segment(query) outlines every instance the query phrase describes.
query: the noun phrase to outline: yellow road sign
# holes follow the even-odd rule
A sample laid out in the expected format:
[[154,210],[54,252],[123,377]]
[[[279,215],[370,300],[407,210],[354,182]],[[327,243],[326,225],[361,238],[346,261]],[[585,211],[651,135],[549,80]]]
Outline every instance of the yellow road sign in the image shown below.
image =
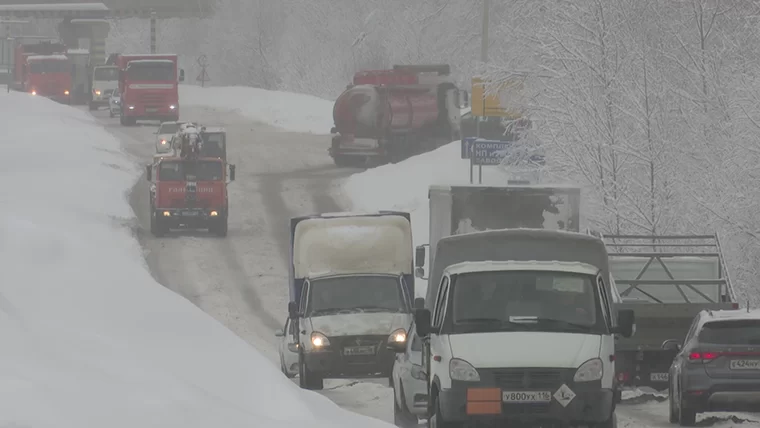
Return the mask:
[[480,78],[472,78],[472,85],[471,95],[472,105],[472,115],[476,116],[499,117],[504,117],[512,119],[517,119],[522,117],[522,112],[514,106],[506,106],[505,100],[510,99],[509,92],[514,91],[519,91],[521,84],[520,82],[505,82],[500,85],[498,93],[491,93],[487,95],[484,83]]

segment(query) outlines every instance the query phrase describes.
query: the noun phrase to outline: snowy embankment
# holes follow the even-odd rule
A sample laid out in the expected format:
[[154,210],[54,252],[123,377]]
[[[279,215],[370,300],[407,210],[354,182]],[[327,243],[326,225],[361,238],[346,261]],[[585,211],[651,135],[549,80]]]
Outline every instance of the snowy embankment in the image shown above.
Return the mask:
[[334,101],[327,100],[309,95],[286,92],[274,91],[248,87],[213,87],[205,88],[189,85],[180,85],[180,98],[182,106],[193,107],[204,107],[234,112],[257,121],[292,132],[320,134],[329,134],[333,125],[332,110]]
[[3,344],[0,368],[0,424],[33,427],[184,427],[283,427],[389,426],[381,422],[342,410],[322,396],[301,390],[279,373],[265,357],[186,300],[155,282],[146,268],[139,246],[127,226],[134,218],[125,196],[141,172],[120,150],[118,142],[83,111],[17,92],[0,96],[0,126],[4,131],[1,143],[0,178],[6,185],[0,195],[0,276],[0,335]]

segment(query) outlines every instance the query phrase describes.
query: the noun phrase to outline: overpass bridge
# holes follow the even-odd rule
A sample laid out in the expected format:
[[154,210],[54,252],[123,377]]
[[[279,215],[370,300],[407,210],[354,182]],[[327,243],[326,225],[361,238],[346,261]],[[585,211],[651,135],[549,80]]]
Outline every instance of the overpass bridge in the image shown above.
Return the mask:
[[[0,17],[7,22],[22,19],[61,19],[58,29],[61,40],[68,46],[74,48],[88,48],[91,53],[91,59],[94,64],[104,63],[106,58],[105,42],[110,29],[109,19],[142,18],[151,20],[150,44],[152,53],[156,53],[156,28],[158,19],[179,18],[207,18],[213,16],[215,0],[0,0]],[[10,25],[6,25],[6,37],[10,39]],[[0,26],[4,23],[0,19]]]

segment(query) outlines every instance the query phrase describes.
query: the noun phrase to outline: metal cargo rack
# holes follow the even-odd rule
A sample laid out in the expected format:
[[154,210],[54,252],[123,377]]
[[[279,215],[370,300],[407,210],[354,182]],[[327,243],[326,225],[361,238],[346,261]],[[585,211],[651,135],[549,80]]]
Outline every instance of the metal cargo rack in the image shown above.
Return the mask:
[[[657,303],[667,303],[639,287],[643,285],[674,285],[683,299],[683,303],[732,303],[737,301],[726,265],[718,234],[710,235],[605,235],[589,232],[602,238],[608,248],[608,253],[612,262],[614,258],[627,257],[646,259],[646,263],[633,279],[615,277],[616,284],[629,287],[619,293],[624,299],[636,290]],[[675,259],[684,259],[685,257],[714,258],[717,263],[717,278],[676,278],[667,264]],[[661,266],[668,279],[642,279],[654,264]],[[714,285],[719,287],[718,301],[698,289],[698,285],[709,286]],[[684,290],[685,288],[704,298],[705,302],[692,302]]]

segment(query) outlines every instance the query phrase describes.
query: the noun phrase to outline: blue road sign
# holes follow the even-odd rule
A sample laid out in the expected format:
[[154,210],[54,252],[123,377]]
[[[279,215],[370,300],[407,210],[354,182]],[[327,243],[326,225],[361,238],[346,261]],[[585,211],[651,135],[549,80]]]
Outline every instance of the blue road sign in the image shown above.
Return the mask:
[[472,145],[474,141],[478,139],[477,137],[469,137],[461,139],[461,159],[470,159],[470,154],[472,150]]
[[478,139],[472,143],[472,160],[474,165],[499,165],[506,155],[513,142],[507,141],[490,140]]

